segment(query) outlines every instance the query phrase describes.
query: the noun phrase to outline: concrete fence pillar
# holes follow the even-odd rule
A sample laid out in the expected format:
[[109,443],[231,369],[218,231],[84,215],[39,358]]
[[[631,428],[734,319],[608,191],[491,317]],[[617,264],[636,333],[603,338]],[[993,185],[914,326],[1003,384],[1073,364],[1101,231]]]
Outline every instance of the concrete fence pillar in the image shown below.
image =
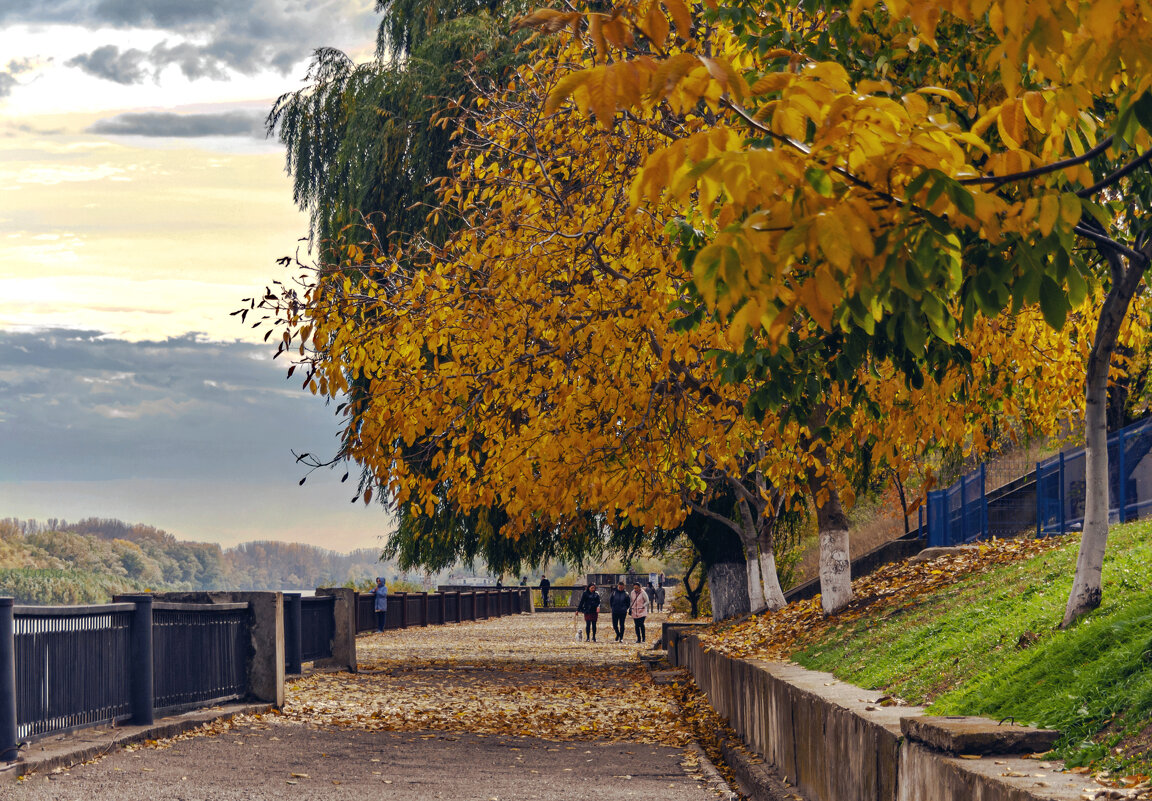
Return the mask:
[[14,762],[18,757],[14,631],[14,598],[4,596],[0,601],[0,762]]
[[315,591],[318,596],[327,596],[334,597],[334,634],[332,644],[332,658],[325,660],[318,660],[317,666],[332,667],[357,673],[356,630],[356,594],[354,589],[346,588],[320,588]]

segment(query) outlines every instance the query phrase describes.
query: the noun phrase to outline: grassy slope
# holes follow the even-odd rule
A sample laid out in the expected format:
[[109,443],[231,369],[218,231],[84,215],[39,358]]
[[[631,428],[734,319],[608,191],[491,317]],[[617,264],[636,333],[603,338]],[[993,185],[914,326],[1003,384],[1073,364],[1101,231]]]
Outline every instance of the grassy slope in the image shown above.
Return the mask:
[[1104,600],[1100,608],[1067,632],[1058,629],[1075,566],[1078,539],[1071,536],[1062,548],[964,580],[907,608],[838,625],[791,656],[802,665],[832,672],[848,682],[888,691],[914,703],[931,702],[931,710],[940,714],[980,714],[1055,727],[1066,733],[1057,750],[1074,765],[1104,759],[1097,767],[1147,771],[1152,768],[1152,753],[1147,744],[1152,716],[1152,526],[1146,522],[1113,527],[1104,572]]

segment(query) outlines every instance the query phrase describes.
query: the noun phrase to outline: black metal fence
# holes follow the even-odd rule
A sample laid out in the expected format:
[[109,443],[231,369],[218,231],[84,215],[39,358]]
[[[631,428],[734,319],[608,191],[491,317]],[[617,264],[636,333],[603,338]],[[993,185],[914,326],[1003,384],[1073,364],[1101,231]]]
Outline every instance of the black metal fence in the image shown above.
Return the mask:
[[149,725],[157,713],[170,713],[241,697],[246,693],[250,622],[248,604],[220,604],[210,605],[154,603],[151,596],[137,596],[109,605],[64,607],[15,606],[11,598],[0,598],[0,761],[13,761],[19,742],[84,727],[127,721]]
[[[529,588],[516,587],[511,589],[414,593],[401,592],[389,593],[386,626],[388,630],[471,621],[516,614],[531,611]],[[358,632],[375,630],[376,623],[374,608],[375,596],[371,593],[357,593],[356,610],[356,628]]]
[[331,657],[333,640],[335,636],[335,620],[334,616],[335,596],[319,596],[317,597],[304,597],[301,601],[301,659],[306,662]]
[[154,711],[158,714],[173,714],[186,709],[210,705],[243,697],[247,687],[247,661],[249,653],[249,621],[247,604],[181,604],[155,603],[153,613]]

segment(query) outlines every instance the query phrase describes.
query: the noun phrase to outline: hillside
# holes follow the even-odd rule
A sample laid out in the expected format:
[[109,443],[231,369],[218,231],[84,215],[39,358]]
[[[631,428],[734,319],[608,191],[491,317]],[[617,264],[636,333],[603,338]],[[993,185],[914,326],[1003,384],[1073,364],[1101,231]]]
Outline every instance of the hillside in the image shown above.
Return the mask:
[[1152,585],[1152,522],[1113,526],[1104,568],[1102,605],[1067,631],[1058,628],[1072,580],[1079,536],[994,541],[922,564],[898,563],[854,582],[856,600],[840,614],[828,619],[819,612],[819,600],[798,602],[779,613],[760,615],[735,625],[714,627],[705,638],[709,646],[737,656],[792,660],[813,669],[830,671],[843,680],[885,693],[897,701],[929,705],[933,713],[1008,718],[1057,729],[1064,733],[1056,751],[1069,765],[1142,781],[1152,770]]
[[154,527],[93,518],[71,524],[54,520],[42,525],[34,521],[0,520],[0,595],[13,595],[19,603],[103,603],[116,593],[146,590],[236,589],[241,590],[307,590],[326,585],[363,584],[382,571],[378,551],[363,548],[346,555],[304,544],[266,541],[245,543],[227,550],[216,544],[185,541]]

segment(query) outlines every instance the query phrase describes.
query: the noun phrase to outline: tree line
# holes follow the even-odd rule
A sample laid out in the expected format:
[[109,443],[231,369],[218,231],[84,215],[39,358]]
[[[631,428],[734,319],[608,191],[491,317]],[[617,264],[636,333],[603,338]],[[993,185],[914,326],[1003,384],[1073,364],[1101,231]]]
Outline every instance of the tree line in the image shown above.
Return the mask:
[[212,543],[184,541],[155,527],[109,519],[88,518],[71,524],[62,520],[38,521],[0,519],[0,594],[14,596],[19,603],[103,603],[116,593],[149,590],[310,590],[320,586],[362,585],[388,566],[380,563],[378,550],[362,549],[344,554],[304,544],[269,541],[246,542],[228,549]]

